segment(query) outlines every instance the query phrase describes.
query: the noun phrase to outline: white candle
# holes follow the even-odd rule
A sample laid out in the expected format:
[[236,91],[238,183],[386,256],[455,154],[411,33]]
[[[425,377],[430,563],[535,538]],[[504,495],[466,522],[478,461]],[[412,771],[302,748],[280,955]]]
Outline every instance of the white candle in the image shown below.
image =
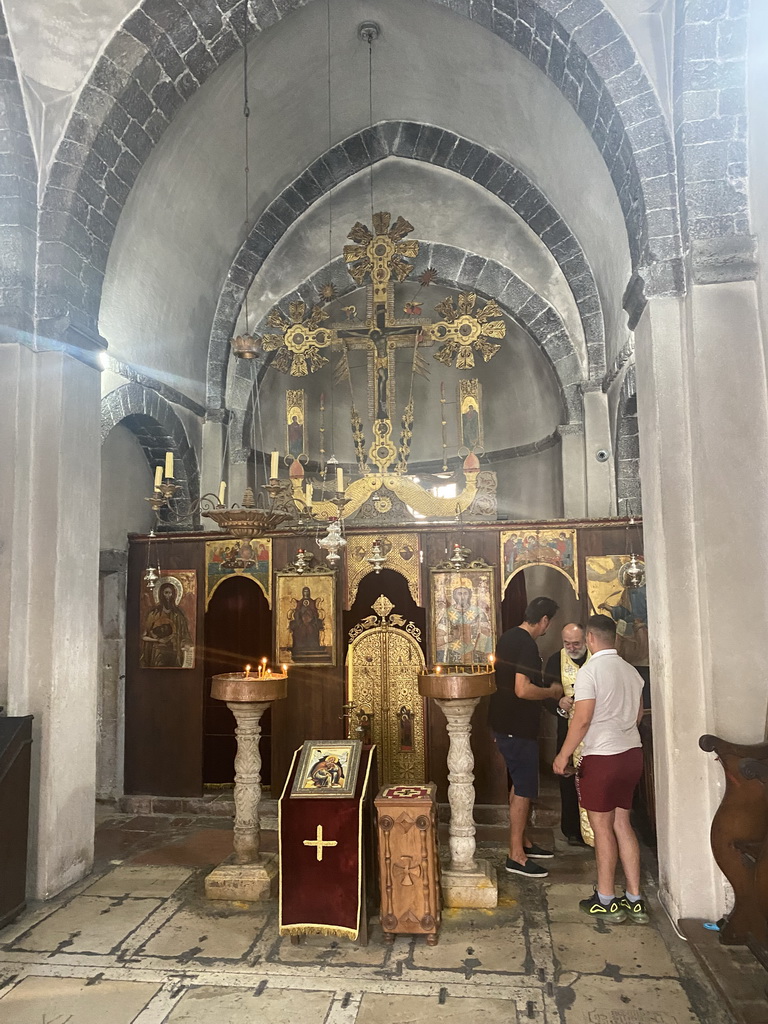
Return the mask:
[[165,479],[173,479],[174,473],[174,457],[172,452],[167,452],[165,458]]
[[313,502],[313,485],[310,483],[308,483],[306,489],[306,505],[311,506]]
[[163,465],[158,465],[155,470],[154,483],[154,489],[159,490],[161,486],[162,482],[163,472]]
[[344,472],[342,468],[336,468],[336,488],[338,492],[344,492]]
[[218,499],[219,505],[224,505],[225,502],[226,482],[222,481],[220,484],[218,495]]
[[273,451],[271,454],[271,468],[270,475],[272,479],[278,478],[279,451]]

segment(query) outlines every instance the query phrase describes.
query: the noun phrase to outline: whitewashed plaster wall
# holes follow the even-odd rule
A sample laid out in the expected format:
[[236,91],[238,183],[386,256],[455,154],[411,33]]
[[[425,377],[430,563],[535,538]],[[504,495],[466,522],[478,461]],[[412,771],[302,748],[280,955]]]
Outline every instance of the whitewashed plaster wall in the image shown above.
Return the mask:
[[[429,4],[391,0],[387,3],[354,4],[354,12],[378,18],[383,31],[374,56],[374,120],[405,116],[450,128],[509,158],[534,179],[576,233],[595,272],[606,312],[610,359],[624,344],[626,329],[620,302],[631,271],[624,224],[610,177],[585,127],[551,82],[518,53],[477,25],[462,22],[462,47],[455,48],[456,17]],[[241,68],[235,58],[217,72],[182,109],[145,164],[118,224],[105,279],[100,328],[120,358],[140,359],[189,383],[192,397],[202,399],[206,346],[218,290],[231,260],[243,238]],[[257,40],[251,46],[252,90],[251,218],[328,146],[326,93],[316,85],[328,74],[324,47],[306,44],[325,37],[324,6],[310,3]],[[367,50],[357,37],[350,5],[333,5],[332,142],[368,125]],[[473,216],[471,210],[455,210],[456,223]]]
[[125,550],[127,546],[127,536],[128,532],[147,533],[154,524],[154,516],[145,497],[150,494],[153,486],[153,478],[141,445],[128,427],[119,424],[110,431],[102,445],[101,454],[101,523],[100,550]]

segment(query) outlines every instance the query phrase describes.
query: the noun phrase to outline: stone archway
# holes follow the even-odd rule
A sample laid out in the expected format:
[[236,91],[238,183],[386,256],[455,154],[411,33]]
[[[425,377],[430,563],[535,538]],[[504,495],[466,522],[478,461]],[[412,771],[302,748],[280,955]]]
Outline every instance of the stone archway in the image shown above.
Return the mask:
[[[114,426],[121,423],[132,431],[140,443],[151,469],[164,461],[165,453],[169,451],[174,454],[174,476],[181,489],[181,498],[187,506],[192,506],[198,501],[200,488],[197,456],[190,444],[184,425],[171,405],[157,393],[137,383],[130,383],[117,388],[102,399],[101,437],[103,441]],[[199,512],[195,513],[175,528],[199,527]],[[173,528],[172,524],[162,524],[161,529]]]
[[[81,94],[61,142],[46,186],[40,223],[39,278],[47,300],[37,330],[58,337],[74,327],[84,336],[97,337],[96,325],[106,262],[117,221],[142,165],[182,104],[241,46],[237,26],[242,21],[244,0],[209,0],[189,10],[177,4],[165,9],[146,0],[121,26],[105,48]],[[624,216],[633,264],[656,293],[677,293],[684,287],[672,139],[656,96],[629,40],[601,0],[574,0],[565,6],[558,0],[520,0],[514,4],[491,1],[472,4],[465,14],[530,59],[557,87],[590,132],[610,174]],[[296,0],[251,0],[249,10],[254,32],[262,32],[296,8]],[[453,9],[453,0],[429,0]]]
[[[483,147],[435,126],[410,122],[387,121],[356,134],[319,157],[270,204],[252,228],[230,268],[220,294],[212,327],[208,358],[207,403],[210,408],[220,408],[223,401],[224,377],[229,340],[243,300],[264,261],[295,220],[322,196],[369,165],[390,156],[416,160],[450,169],[484,187],[514,210],[544,242],[561,269],[578,306],[587,345],[589,378],[600,379],[605,371],[605,324],[595,278],[582,248],[572,231],[536,185],[519,169]],[[432,247],[432,263],[443,279],[449,280],[461,264],[455,264],[459,251],[443,245]],[[497,298],[497,265],[473,254],[478,274],[477,288]],[[349,277],[343,273],[337,286],[345,287]]]
[[[499,263],[457,247],[421,241],[417,267],[424,269],[431,265],[438,269],[437,284],[463,291],[475,291],[487,298],[494,298],[505,313],[525,330],[550,364],[559,386],[565,424],[581,424],[583,417],[581,389],[585,374],[569,333],[557,311],[513,272]],[[238,364],[230,378],[230,386],[240,398],[246,398],[248,405],[235,417],[243,431],[236,434],[243,452],[250,452],[252,424],[251,413],[255,369],[256,379],[262,381],[273,357],[270,355],[255,365],[253,360]],[[301,299],[310,306],[316,301],[320,284],[331,280],[334,284],[337,296],[342,297],[359,287],[349,278],[343,258],[339,258],[319,269],[293,292],[281,297],[280,306]],[[231,338],[235,327],[235,318],[221,324],[222,338]],[[269,329],[265,318],[252,329],[258,335]],[[238,405],[222,391],[221,399],[230,409]],[[223,382],[225,375],[223,364],[220,371]]]

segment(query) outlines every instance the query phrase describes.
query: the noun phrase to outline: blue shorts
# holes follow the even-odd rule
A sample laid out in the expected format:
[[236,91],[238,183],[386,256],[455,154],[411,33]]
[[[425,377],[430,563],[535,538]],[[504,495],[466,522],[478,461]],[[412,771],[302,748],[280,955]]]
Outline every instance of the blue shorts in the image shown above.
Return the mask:
[[495,742],[499,751],[504,758],[513,787],[515,795],[526,798],[533,799],[538,797],[539,761],[539,747],[538,740],[534,739],[523,738],[494,733]]

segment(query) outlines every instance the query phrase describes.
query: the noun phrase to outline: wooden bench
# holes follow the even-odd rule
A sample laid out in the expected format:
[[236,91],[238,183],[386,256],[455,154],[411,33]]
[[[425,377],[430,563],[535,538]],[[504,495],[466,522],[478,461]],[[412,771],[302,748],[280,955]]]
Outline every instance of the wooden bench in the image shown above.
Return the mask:
[[714,858],[734,890],[734,907],[721,924],[720,941],[726,945],[747,945],[768,970],[768,743],[749,745],[733,744],[713,735],[703,735],[698,742],[702,750],[715,753],[723,768],[725,776],[725,794],[712,822],[710,837]]

